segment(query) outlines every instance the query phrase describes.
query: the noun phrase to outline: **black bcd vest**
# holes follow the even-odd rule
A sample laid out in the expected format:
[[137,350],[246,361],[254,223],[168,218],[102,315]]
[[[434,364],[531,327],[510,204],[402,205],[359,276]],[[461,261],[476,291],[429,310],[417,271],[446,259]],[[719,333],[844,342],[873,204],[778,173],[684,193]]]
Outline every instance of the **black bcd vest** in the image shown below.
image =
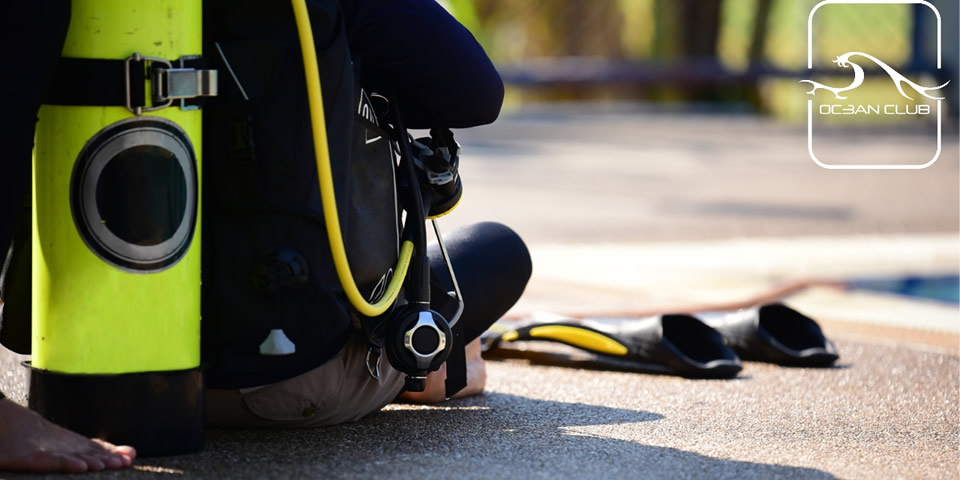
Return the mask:
[[[333,264],[322,212],[301,51],[290,3],[243,1],[205,2],[205,57],[220,73],[220,95],[204,106],[202,192],[203,291],[202,356],[207,369],[207,385],[214,388],[242,388],[276,382],[313,369],[339,352],[358,320],[344,295]],[[399,233],[395,165],[387,133],[378,126],[366,93],[360,88],[353,69],[341,15],[336,1],[308,1],[320,71],[329,147],[342,234],[354,279],[368,300],[380,293],[398,257]]]

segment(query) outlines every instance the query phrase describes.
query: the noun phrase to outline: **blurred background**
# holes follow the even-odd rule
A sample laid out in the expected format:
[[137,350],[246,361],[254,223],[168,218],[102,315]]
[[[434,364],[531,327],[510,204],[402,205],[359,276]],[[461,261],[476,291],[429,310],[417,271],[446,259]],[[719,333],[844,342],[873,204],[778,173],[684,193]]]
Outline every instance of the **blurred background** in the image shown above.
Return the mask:
[[[751,111],[769,114],[780,120],[805,121],[805,102],[796,95],[798,79],[811,78],[806,65],[807,17],[820,0],[528,0],[520,3],[503,0],[449,0],[443,2],[475,35],[498,66],[511,89],[507,104],[513,106],[527,102],[586,100],[627,101],[652,101],[675,105],[693,103],[729,111]],[[815,65],[827,64],[839,53],[869,45],[869,52],[912,78],[929,79],[942,83],[957,75],[957,1],[934,1],[944,22],[944,67],[937,71],[935,34],[937,20],[931,9],[921,4],[864,5],[846,4],[825,5],[814,21],[815,40],[812,46]],[[952,115],[956,117],[957,82],[949,90]],[[864,89],[875,88],[887,79],[869,79]]]
[[[543,310],[564,313],[641,312],[750,300],[786,285],[790,301],[840,329],[903,328],[950,334],[945,342],[955,349],[960,328],[960,225],[957,122],[958,2],[933,1],[942,18],[942,64],[937,68],[937,16],[926,5],[825,5],[813,18],[812,70],[807,69],[807,22],[816,0],[448,0],[440,2],[474,33],[499,68],[508,90],[502,117],[492,125],[457,132],[464,151],[465,202],[444,223],[447,229],[478,220],[498,220],[514,228],[528,241],[534,260],[534,275],[527,293],[511,315],[524,316]],[[816,151],[844,164],[924,164],[939,150],[938,160],[929,168],[908,170],[828,170],[815,165],[808,153],[807,106],[839,102],[825,90],[811,97],[803,78],[834,86],[849,86],[853,73],[830,62],[846,51],[867,51],[921,86],[949,83],[943,90],[941,137],[935,115],[876,115],[834,116],[817,120]],[[889,75],[872,62],[861,61],[867,78],[854,99],[860,104],[917,105],[899,95]],[[915,96],[935,108],[938,103]]]

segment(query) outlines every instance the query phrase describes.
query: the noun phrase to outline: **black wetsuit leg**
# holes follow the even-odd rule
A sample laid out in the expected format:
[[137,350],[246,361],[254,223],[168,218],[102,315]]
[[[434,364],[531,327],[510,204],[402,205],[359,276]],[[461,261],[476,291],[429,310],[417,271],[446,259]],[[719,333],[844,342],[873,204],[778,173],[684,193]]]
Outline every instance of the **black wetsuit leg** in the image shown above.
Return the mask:
[[401,106],[406,126],[413,129],[435,128],[464,128],[491,123],[499,116],[504,94],[503,82],[492,63],[471,33],[434,0],[341,0],[351,53],[358,68],[361,84],[369,91],[378,92],[396,100]]
[[[460,228],[444,236],[444,242],[451,260],[464,301],[464,310],[460,320],[463,327],[465,341],[468,342],[478,337],[514,305],[520,297],[531,275],[532,265],[528,250],[520,237],[509,228],[499,223],[483,222]],[[431,307],[449,317],[451,305],[442,298],[443,292],[453,291],[453,286],[438,245],[434,243],[428,247],[433,295]]]

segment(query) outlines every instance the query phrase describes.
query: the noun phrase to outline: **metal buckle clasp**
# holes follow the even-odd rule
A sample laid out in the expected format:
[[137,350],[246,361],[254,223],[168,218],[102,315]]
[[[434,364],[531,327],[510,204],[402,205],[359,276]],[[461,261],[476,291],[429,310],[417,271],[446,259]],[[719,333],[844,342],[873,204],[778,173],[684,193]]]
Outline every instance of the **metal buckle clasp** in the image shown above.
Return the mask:
[[153,99],[155,104],[169,103],[175,100],[180,100],[180,106],[182,110],[197,110],[199,106],[186,104],[185,100],[200,97],[217,96],[217,70],[188,68],[184,66],[186,61],[198,58],[196,55],[178,58],[179,68],[156,69],[153,79]]
[[[184,100],[199,97],[217,95],[217,70],[187,68],[183,67],[185,60],[192,59],[197,57],[181,57],[178,61],[179,65],[176,69],[171,61],[157,57],[143,56],[136,52],[126,59],[126,108],[133,113],[138,116],[144,113],[157,110],[171,106],[174,100],[180,100],[180,106],[182,110],[195,110],[200,107],[196,105],[187,105]],[[150,65],[150,78],[153,105],[149,107],[143,106],[133,106],[131,102],[131,93],[133,86],[130,79],[130,65],[132,61],[138,62],[147,61],[160,65]]]
[[138,116],[144,113],[161,109],[171,105],[173,100],[168,101],[164,104],[154,104],[152,107],[140,106],[133,107],[131,99],[131,92],[134,87],[131,83],[130,74],[130,62],[136,62],[147,61],[166,65],[168,69],[173,67],[172,63],[165,59],[157,57],[143,56],[138,53],[133,54],[125,60],[125,72],[126,104],[126,108],[133,113]]

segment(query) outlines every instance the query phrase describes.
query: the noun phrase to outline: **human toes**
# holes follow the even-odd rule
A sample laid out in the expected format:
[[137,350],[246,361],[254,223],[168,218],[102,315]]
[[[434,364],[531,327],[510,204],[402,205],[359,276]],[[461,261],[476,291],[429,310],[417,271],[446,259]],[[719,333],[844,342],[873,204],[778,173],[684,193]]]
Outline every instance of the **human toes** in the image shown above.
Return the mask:
[[75,455],[87,465],[87,471],[101,471],[106,468],[107,460],[106,456],[96,453],[84,453]]
[[94,455],[103,462],[105,468],[110,469],[122,468],[130,466],[136,455],[135,448],[128,446],[116,446],[111,443],[98,439],[91,439],[96,446],[90,453]]
[[120,456],[123,462],[123,466],[126,467],[131,465],[137,454],[135,449],[130,446],[122,445],[120,446],[115,446],[113,451]]

